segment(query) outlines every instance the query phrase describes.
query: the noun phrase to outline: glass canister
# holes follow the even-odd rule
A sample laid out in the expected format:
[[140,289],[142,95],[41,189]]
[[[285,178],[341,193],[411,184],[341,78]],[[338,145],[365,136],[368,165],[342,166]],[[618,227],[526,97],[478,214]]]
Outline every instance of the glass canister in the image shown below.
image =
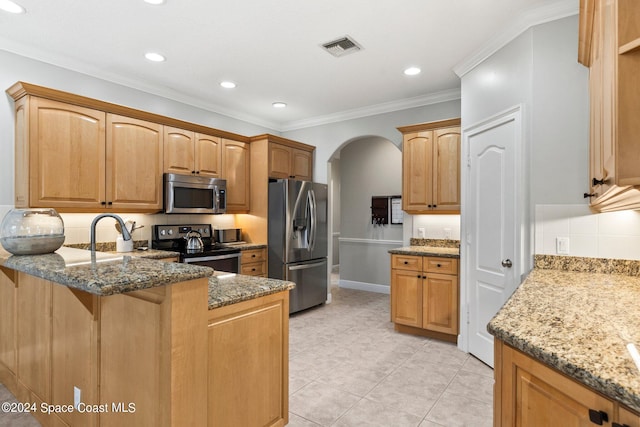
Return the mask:
[[49,253],[53,252],[62,246],[65,238],[64,233],[64,224],[62,219],[55,209],[47,208],[34,208],[32,209],[12,209],[4,217],[0,226],[0,244],[9,252],[16,255],[31,255]]

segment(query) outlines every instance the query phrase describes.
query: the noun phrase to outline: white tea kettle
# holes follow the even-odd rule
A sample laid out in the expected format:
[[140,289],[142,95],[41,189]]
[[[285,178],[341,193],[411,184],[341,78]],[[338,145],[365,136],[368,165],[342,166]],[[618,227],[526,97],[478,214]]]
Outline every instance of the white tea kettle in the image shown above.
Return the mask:
[[197,231],[191,230],[184,237],[187,242],[186,248],[188,253],[195,253],[202,252],[204,247],[203,242],[201,238],[201,234]]

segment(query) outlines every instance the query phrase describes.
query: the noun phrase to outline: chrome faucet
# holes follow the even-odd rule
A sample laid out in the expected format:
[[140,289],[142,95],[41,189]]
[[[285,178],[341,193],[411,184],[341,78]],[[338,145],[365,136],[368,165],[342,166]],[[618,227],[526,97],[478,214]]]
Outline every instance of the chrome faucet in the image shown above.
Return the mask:
[[95,253],[96,247],[96,228],[97,222],[101,219],[105,217],[111,217],[118,221],[121,227],[122,235],[124,240],[130,240],[132,237],[126,227],[124,222],[118,215],[112,214],[106,213],[108,214],[101,214],[95,217],[91,223],[90,240],[90,250]]

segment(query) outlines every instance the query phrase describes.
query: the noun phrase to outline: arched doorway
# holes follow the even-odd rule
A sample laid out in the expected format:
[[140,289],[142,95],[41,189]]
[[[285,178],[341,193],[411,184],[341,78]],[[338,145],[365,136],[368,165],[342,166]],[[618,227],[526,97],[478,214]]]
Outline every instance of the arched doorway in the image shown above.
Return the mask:
[[328,162],[328,173],[330,217],[330,226],[332,242],[329,253],[333,272],[331,285],[378,292],[388,293],[390,277],[388,249],[403,245],[403,224],[390,224],[380,225],[372,223],[371,208],[371,197],[376,196],[396,196],[401,194],[402,184],[402,156],[399,147],[387,139],[379,136],[365,135],[347,140],[333,153]]

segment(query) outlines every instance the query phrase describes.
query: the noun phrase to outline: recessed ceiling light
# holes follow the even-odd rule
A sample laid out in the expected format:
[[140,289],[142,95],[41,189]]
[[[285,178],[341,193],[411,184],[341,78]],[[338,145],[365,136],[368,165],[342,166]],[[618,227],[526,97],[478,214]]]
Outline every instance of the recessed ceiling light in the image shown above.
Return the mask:
[[26,10],[21,6],[14,2],[10,0],[0,0],[0,10],[15,14],[22,14],[26,12]]
[[284,108],[288,105],[286,103],[282,102],[275,102],[271,105],[275,108]]
[[145,58],[150,61],[155,62],[162,62],[166,60],[166,58],[162,55],[158,53],[153,52],[149,52],[145,54]]
[[405,68],[404,73],[405,75],[412,76],[419,74],[421,71],[421,69],[417,67],[410,67],[406,69]]
[[220,81],[220,86],[227,89],[231,89],[236,88],[237,85],[234,82],[230,81],[222,81],[221,83]]
[[161,5],[165,3],[165,0],[143,0],[147,3],[153,5]]

